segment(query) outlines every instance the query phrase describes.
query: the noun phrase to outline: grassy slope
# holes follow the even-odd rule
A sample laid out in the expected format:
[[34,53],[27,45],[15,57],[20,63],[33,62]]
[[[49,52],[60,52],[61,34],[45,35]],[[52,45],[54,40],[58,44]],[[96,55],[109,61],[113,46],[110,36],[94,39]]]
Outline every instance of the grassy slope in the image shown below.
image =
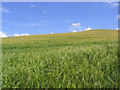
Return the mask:
[[27,36],[17,37],[6,38],[2,39],[3,41],[3,49],[2,54],[3,52],[2,63],[3,77],[2,81],[3,87],[57,87],[73,87],[71,88],[80,87],[78,88],[85,87],[118,87],[118,63],[117,59],[118,45],[118,31],[114,30],[90,30],[92,31],[87,31],[74,33],[52,34]]

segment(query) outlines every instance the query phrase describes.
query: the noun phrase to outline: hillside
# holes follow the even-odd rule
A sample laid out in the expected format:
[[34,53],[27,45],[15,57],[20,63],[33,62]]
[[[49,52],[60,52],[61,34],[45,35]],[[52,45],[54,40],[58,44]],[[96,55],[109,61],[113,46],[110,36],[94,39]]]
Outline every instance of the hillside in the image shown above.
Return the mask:
[[2,41],[2,70],[3,74],[2,79],[2,84],[4,88],[9,87],[38,87],[36,88],[42,87],[47,88],[52,87],[56,88],[60,87],[77,88],[81,88],[85,87],[89,88],[94,87],[118,87],[118,57],[117,59],[118,51],[118,31],[116,30],[89,30],[91,31],[87,31],[72,33],[51,34],[39,35],[35,35],[25,36],[15,37],[3,38]]

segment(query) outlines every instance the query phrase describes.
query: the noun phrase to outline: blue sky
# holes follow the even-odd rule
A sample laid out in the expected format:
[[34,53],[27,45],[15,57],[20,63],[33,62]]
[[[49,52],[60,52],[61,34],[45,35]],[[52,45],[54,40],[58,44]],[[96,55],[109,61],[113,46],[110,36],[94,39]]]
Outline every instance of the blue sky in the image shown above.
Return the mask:
[[2,5],[2,33],[5,34],[7,35],[5,36],[17,36],[27,34],[33,35],[38,34],[60,33],[74,32],[79,31],[84,31],[84,30],[92,28],[93,29],[116,29],[118,26],[118,18],[117,20],[118,12],[118,8],[117,3],[97,2],[56,2],[58,3],[52,2],[9,2],[3,2]]

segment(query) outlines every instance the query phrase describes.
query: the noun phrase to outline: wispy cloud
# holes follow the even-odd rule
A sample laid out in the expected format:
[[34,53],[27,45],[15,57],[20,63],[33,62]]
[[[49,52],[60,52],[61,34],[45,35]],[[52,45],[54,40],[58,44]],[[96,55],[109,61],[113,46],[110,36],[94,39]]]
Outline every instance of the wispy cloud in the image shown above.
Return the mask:
[[10,10],[3,8],[2,7],[2,12],[6,13],[10,13]]
[[26,24],[23,25],[27,26],[38,26],[42,24],[40,23],[30,23]]
[[37,22],[27,23],[25,24],[13,22],[14,21],[4,20],[4,22],[5,22],[12,25],[17,26],[28,26],[26,27],[37,26],[42,25],[40,22],[36,23]]
[[118,3],[114,3],[110,6],[114,7],[118,7]]
[[77,32],[77,31],[81,31],[85,28],[81,26],[81,23],[72,23],[72,25],[68,30],[68,31]]
[[18,26],[22,26],[23,24],[16,23],[12,21],[7,20],[3,20],[3,22],[4,22],[11,25]]
[[119,0],[104,0],[105,2],[110,3],[115,2],[119,2]]
[[78,23],[72,23],[72,26],[80,26],[82,24]]
[[49,12],[46,10],[41,11],[44,13],[45,13]]
[[112,7],[118,7],[118,2],[111,2],[113,1],[110,2],[110,1],[106,3]]
[[34,8],[36,6],[33,4],[31,4],[30,7]]

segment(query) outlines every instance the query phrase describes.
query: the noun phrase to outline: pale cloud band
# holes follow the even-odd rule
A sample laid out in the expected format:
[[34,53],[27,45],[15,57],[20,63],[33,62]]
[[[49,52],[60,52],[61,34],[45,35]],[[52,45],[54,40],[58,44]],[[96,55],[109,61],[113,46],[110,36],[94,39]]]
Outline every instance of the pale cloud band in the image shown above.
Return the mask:
[[[10,36],[5,33],[1,31],[0,32],[0,38],[2,38],[11,37],[11,36]],[[12,35],[12,37],[20,36],[27,36],[31,34],[18,34],[16,33]]]
[[0,38],[8,37],[6,34],[1,31],[0,32]]
[[119,0],[2,0],[2,2],[119,2]]
[[26,36],[31,34],[15,34],[12,36]]

